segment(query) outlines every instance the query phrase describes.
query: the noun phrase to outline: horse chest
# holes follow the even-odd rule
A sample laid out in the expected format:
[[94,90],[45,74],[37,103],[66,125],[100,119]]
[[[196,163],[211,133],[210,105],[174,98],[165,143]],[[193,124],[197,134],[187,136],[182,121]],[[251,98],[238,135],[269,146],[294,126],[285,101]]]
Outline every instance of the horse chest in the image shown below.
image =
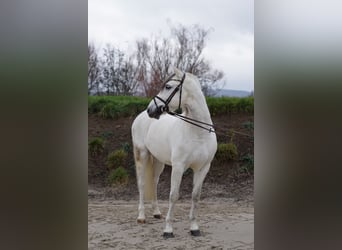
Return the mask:
[[171,149],[168,142],[167,138],[162,134],[151,131],[147,134],[147,135],[145,139],[145,144],[151,154],[160,161],[167,164],[171,164]]

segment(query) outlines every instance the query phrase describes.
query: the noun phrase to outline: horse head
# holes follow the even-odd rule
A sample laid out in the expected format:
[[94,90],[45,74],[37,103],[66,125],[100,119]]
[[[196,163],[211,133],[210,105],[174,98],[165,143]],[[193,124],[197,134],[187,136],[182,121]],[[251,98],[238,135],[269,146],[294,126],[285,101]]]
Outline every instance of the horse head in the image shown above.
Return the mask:
[[187,77],[188,73],[184,73],[178,69],[174,67],[174,73],[166,81],[163,86],[162,90],[152,99],[147,108],[147,112],[149,117],[159,119],[160,115],[165,112],[172,111],[182,108],[182,100],[187,98],[187,91],[183,91],[183,85],[188,81]]

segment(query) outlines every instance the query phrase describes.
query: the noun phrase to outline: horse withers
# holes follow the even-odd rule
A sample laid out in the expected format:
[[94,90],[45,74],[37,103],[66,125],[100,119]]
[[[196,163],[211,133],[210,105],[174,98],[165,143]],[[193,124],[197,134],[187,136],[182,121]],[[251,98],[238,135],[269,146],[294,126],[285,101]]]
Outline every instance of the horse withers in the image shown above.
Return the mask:
[[[174,206],[179,197],[179,189],[183,173],[189,168],[192,168],[194,174],[193,179],[192,204],[190,212],[190,231],[193,236],[200,236],[200,231],[196,219],[196,214],[202,186],[204,180],[208,172],[217,148],[217,142],[215,134],[209,125],[213,123],[197,77],[189,73],[184,73],[177,69],[174,69],[174,74],[167,80],[162,89],[153,99],[149,104],[146,110],[139,114],[132,124],[132,135],[139,193],[138,222],[145,223],[144,200],[150,200],[152,203],[153,214],[155,218],[161,218],[161,214],[158,206],[157,197],[157,187],[160,175],[164,168],[164,164],[172,165],[171,186],[169,200],[169,208],[166,217],[166,223],[163,236],[167,238],[173,237],[173,229],[172,225]],[[181,107],[182,114],[178,116],[173,111]]]

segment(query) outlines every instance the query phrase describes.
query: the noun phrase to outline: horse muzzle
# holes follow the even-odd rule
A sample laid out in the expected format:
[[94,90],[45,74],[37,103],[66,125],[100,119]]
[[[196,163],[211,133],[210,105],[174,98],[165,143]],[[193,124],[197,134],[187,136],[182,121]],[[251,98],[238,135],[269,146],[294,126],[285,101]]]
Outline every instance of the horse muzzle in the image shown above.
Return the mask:
[[156,107],[149,107],[147,110],[147,112],[150,118],[152,118],[159,119],[161,114],[166,111],[168,110],[168,108],[164,106],[160,106]]

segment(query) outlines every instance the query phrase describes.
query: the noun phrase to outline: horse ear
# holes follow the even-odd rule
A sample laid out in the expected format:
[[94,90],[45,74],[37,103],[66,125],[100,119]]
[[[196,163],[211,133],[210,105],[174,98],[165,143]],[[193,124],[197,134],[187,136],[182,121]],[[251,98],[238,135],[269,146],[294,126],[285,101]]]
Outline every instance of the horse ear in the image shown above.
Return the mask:
[[181,78],[183,76],[183,72],[177,68],[175,67],[173,67],[173,70],[176,75],[176,76]]

